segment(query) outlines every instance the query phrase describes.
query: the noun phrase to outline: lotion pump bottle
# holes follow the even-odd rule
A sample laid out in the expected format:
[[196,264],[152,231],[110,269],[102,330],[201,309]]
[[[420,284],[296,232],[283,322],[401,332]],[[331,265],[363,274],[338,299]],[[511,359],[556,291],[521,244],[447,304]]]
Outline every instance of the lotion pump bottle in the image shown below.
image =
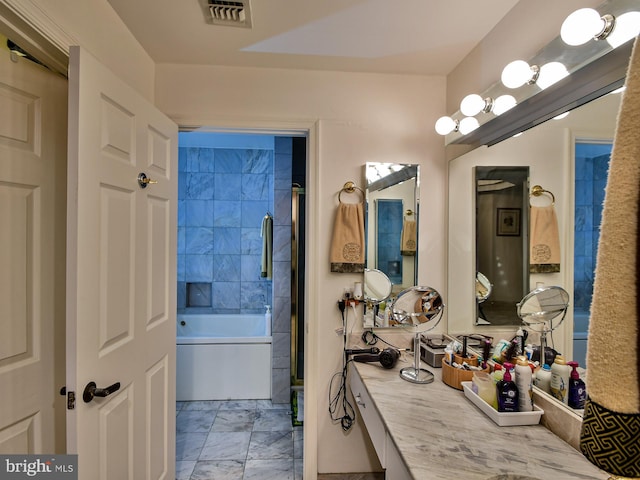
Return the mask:
[[498,381],[496,386],[497,390],[498,412],[518,412],[518,388],[512,379],[510,370],[513,368],[513,364],[506,362],[503,364],[504,368],[504,373],[503,380]]
[[534,385],[542,390],[547,393],[550,393],[551,369],[549,365],[545,363],[542,368],[539,369],[536,373],[534,381]]
[[568,404],[571,408],[578,409],[584,409],[587,394],[585,384],[583,380],[581,380],[577,370],[578,362],[572,361],[566,363],[572,368],[570,375],[569,385]]
[[515,381],[519,392],[518,399],[518,411],[523,412],[533,411],[532,373],[531,368],[525,355],[517,356],[517,360],[515,368]]
[[552,396],[568,405],[568,392],[571,367],[566,364],[565,358],[561,355],[557,355],[551,368],[551,374],[550,389]]

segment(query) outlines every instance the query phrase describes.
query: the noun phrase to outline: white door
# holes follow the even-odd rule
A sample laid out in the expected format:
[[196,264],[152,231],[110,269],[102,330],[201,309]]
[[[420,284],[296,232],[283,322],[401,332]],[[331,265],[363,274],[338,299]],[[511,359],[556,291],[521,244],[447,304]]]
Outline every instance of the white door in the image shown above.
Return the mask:
[[[177,154],[177,126],[80,47],[72,47],[70,53],[69,84],[69,127],[67,281],[67,389],[76,392],[76,408],[67,412],[68,452],[78,454],[79,478],[83,480],[175,479],[175,397]],[[95,383],[103,397],[83,398],[86,386]],[[137,179],[141,172],[156,183],[141,188]]]
[[54,402],[59,406],[63,403],[56,393],[62,384],[64,365],[57,371],[60,384],[56,384],[55,341],[64,342],[64,317],[64,261],[58,262],[57,258],[64,259],[64,219],[65,213],[64,184],[66,157],[67,86],[65,79],[24,58],[12,63],[9,51],[0,49],[0,412],[0,454],[51,453],[64,449],[63,441],[55,445]]

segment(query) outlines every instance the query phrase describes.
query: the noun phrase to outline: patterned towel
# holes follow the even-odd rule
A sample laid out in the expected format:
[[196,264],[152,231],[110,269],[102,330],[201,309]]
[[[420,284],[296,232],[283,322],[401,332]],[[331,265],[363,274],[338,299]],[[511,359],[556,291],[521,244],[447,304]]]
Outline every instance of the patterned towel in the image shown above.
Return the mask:
[[640,67],[640,48],[636,38],[626,78],[626,87],[618,116],[603,210],[588,338],[587,355],[588,373],[587,382],[588,398],[583,419],[580,443],[581,452],[595,465],[613,475],[624,477],[640,477],[640,305],[638,286],[640,279],[639,231],[640,199]]
[[557,218],[554,205],[540,207],[532,206],[530,210],[531,239],[530,248],[530,273],[551,273],[560,271],[560,244]]
[[330,255],[331,271],[341,273],[363,273],[365,261],[364,256],[364,211],[362,203],[340,203],[336,213]]

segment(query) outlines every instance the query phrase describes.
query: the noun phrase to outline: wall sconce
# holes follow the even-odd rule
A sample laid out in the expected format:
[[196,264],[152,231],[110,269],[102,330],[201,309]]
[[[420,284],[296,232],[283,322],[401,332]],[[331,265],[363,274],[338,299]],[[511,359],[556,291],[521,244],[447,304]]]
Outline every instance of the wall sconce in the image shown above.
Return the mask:
[[459,121],[447,116],[443,116],[436,121],[435,128],[436,132],[441,135],[446,135],[453,132],[459,132],[464,135],[469,133],[479,127],[479,123],[477,119],[473,117],[464,117]]
[[610,14],[605,14],[601,16],[595,9],[589,8],[583,8],[575,11],[566,18],[562,25],[560,35],[563,41],[567,44],[573,46],[583,45],[590,40],[601,40],[606,39],[614,49],[640,33],[640,12],[632,11],[624,13],[617,18]]
[[479,121],[474,117],[467,116],[460,120],[459,125],[459,132],[464,135],[470,133],[479,127]]
[[526,62],[522,60],[515,60],[507,65],[503,70],[501,76],[502,83],[508,88],[513,89],[518,88],[526,84],[532,84],[537,81],[540,71],[539,67],[536,65],[530,65]]
[[460,111],[463,115],[471,117],[476,115],[482,112],[487,113],[491,111],[493,106],[493,99],[490,97],[484,98],[477,94],[471,94],[464,97],[460,104]]
[[443,116],[438,119],[435,124],[435,129],[437,133],[444,136],[450,133],[459,131],[459,122],[448,116]]
[[515,98],[510,95],[506,94],[500,96],[496,98],[493,104],[492,112],[497,116],[502,114],[507,111],[516,106],[517,102]]

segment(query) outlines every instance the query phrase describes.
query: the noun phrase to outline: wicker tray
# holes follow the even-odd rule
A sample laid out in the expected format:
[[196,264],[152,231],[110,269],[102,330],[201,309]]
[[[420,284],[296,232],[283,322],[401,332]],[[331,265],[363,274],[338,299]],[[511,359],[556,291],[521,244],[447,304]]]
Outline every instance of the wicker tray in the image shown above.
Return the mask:
[[[471,381],[473,377],[474,372],[479,370],[466,370],[453,367],[446,363],[444,357],[442,360],[442,379],[444,383],[456,389],[461,390],[463,389],[462,382]],[[474,364],[474,361],[469,361],[467,358],[467,363]],[[491,368],[487,367],[484,371],[489,372]],[[477,366],[477,357],[475,363]]]

